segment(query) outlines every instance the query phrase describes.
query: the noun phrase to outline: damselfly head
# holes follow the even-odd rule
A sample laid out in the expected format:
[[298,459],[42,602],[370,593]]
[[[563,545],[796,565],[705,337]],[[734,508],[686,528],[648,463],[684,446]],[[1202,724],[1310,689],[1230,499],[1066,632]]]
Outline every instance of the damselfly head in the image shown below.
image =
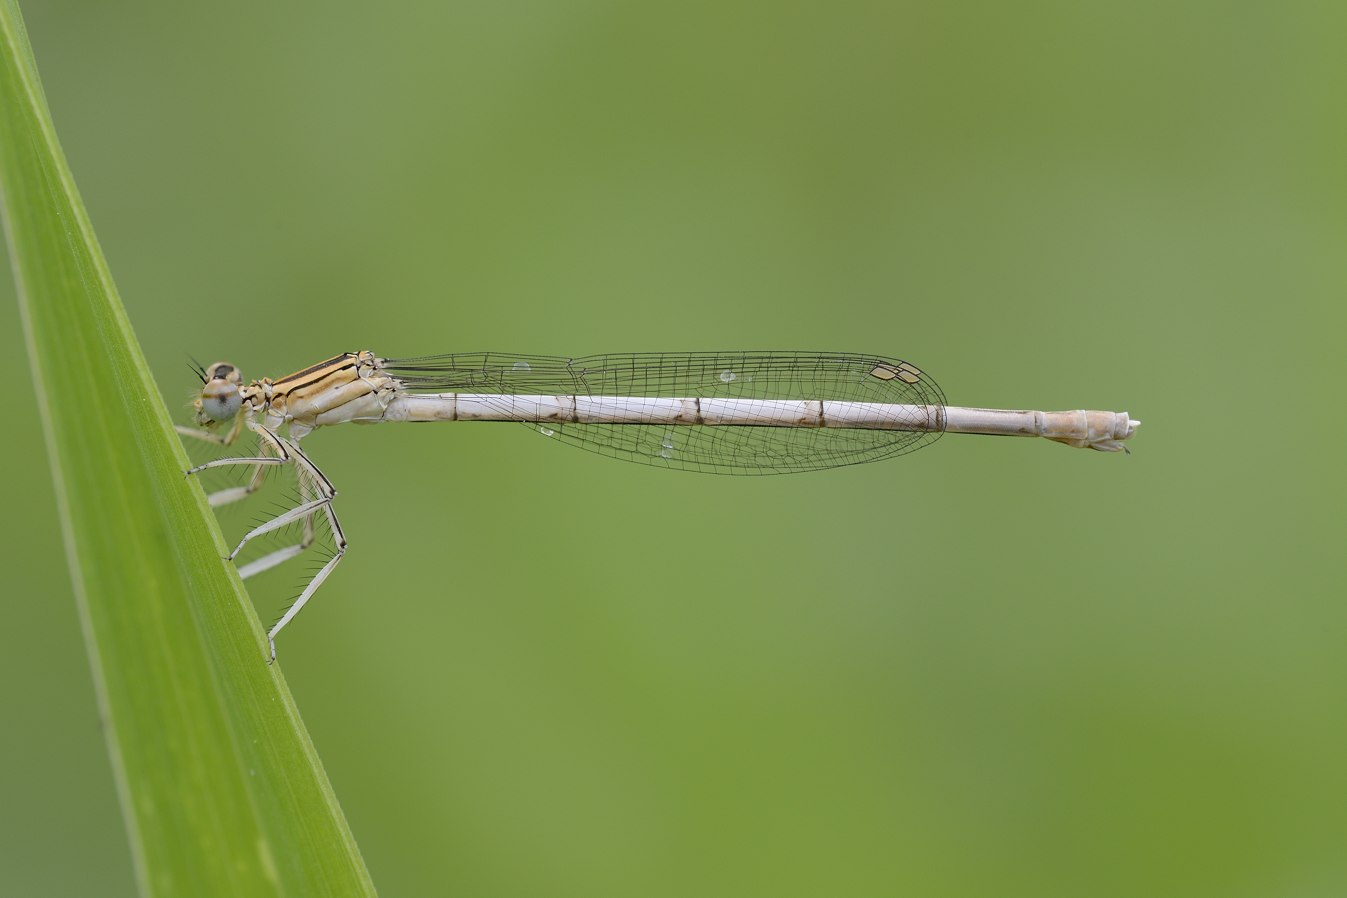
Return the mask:
[[242,380],[239,370],[231,364],[217,361],[202,372],[203,386],[194,403],[198,425],[209,428],[226,421],[232,421],[237,415],[243,402],[240,388]]

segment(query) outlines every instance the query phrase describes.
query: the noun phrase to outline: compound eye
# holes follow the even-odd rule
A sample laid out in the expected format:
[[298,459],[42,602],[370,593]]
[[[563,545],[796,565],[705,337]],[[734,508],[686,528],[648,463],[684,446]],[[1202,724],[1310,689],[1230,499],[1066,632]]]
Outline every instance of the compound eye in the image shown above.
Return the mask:
[[209,381],[201,394],[200,417],[211,422],[229,421],[237,416],[242,404],[242,398],[237,387],[222,379]]

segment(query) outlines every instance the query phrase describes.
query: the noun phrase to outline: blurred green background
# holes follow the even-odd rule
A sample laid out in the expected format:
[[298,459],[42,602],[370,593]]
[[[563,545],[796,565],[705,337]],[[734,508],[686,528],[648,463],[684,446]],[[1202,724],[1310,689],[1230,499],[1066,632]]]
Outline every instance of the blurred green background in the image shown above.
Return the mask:
[[[187,354],[275,377],[345,349],[399,355],[491,349],[572,355],[636,349],[839,348],[906,357],[934,375],[955,405],[1126,409],[1145,422],[1127,458],[1026,441],[953,437],[904,460],[805,476],[744,479],[672,474],[560,448],[509,425],[336,429],[305,444],[342,491],[339,509],[354,548],[280,644],[281,662],[377,884],[385,896],[1347,895],[1344,650],[1342,340],[1347,279],[1347,149],[1341,3],[538,4],[45,2],[24,9],[61,139],[164,397],[186,422]],[[134,895],[135,889],[68,578],[7,271],[0,341],[18,377],[5,413],[3,567],[0,895]],[[264,620],[290,596],[300,572],[277,570],[252,586]]]

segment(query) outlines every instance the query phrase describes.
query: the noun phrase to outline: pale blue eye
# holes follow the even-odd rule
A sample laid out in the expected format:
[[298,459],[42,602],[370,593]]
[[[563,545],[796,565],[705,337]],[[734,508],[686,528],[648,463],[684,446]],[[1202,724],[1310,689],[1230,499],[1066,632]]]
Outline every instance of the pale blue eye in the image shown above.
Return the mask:
[[213,421],[218,422],[232,420],[237,414],[240,408],[242,400],[236,389],[214,395],[203,395],[201,408],[203,415]]

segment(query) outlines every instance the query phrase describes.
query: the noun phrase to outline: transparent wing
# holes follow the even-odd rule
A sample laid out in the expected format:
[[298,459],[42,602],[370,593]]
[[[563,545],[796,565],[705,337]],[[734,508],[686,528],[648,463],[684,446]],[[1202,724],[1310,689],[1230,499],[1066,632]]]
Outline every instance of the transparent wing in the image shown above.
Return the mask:
[[[822,352],[736,352],[610,354],[573,359],[505,353],[470,353],[383,360],[382,367],[412,392],[623,397],[632,412],[639,412],[642,397],[822,400],[944,407],[944,394],[931,378],[909,363],[880,356]],[[710,473],[757,474],[801,472],[867,462],[911,452],[939,438],[940,432],[781,426],[528,423],[529,428],[550,438],[615,458],[669,468]]]

